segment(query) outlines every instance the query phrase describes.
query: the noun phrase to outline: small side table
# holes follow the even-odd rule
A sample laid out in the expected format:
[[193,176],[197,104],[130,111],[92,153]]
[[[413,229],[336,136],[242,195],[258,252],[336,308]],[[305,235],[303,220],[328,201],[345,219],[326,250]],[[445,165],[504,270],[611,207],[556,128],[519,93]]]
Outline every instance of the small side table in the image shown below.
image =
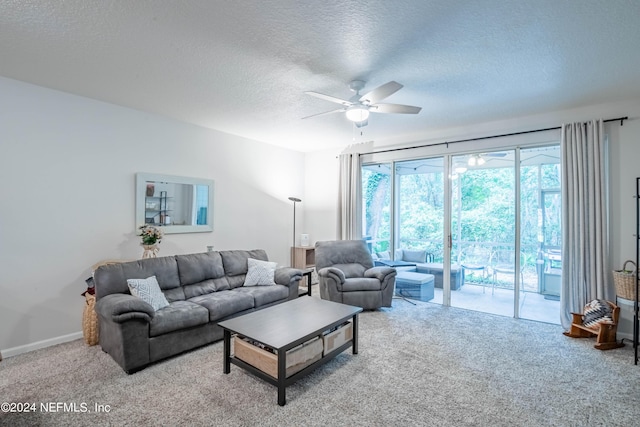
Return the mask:
[[306,292],[299,292],[299,296],[305,295],[312,296],[312,278],[313,268],[303,269],[303,279],[304,281],[306,277],[306,284],[307,288]]

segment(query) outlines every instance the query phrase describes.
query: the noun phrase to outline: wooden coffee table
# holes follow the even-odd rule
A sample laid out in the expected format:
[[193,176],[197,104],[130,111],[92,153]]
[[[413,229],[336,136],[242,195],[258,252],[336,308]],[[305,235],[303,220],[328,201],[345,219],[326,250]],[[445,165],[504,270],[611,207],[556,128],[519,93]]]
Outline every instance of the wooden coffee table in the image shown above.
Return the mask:
[[[330,360],[348,348],[352,347],[352,354],[357,354],[358,316],[363,308],[328,301],[311,297],[303,297],[218,323],[224,330],[224,352],[223,373],[230,374],[230,365],[234,364],[278,387],[278,404],[283,407],[286,402],[286,387]],[[294,374],[286,376],[286,357],[287,351],[316,337],[321,336],[324,332],[351,320],[353,331],[352,338],[326,354],[320,359]],[[231,339],[233,333],[259,342],[274,349],[277,355],[277,379],[240,359],[231,355]]]

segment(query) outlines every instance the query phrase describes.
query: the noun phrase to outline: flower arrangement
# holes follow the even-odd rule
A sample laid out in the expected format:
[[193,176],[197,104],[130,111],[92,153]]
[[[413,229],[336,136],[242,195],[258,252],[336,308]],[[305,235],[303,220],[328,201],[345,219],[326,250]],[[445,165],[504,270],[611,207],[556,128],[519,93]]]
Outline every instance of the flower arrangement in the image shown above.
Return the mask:
[[153,245],[157,243],[160,243],[163,236],[163,231],[156,227],[146,224],[139,227],[140,233],[139,235],[141,236],[143,245]]

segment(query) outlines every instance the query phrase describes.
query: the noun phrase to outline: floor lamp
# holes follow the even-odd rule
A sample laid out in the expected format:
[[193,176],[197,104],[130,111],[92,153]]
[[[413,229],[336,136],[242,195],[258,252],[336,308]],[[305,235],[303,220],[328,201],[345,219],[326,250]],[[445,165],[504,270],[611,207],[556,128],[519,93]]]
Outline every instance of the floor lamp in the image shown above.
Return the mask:
[[294,253],[295,255],[295,243],[296,225],[295,227],[296,216],[295,211],[296,213],[296,204],[297,202],[301,202],[301,199],[294,197],[289,197],[288,199],[293,202],[293,239],[291,251],[291,265],[294,266],[295,258]]

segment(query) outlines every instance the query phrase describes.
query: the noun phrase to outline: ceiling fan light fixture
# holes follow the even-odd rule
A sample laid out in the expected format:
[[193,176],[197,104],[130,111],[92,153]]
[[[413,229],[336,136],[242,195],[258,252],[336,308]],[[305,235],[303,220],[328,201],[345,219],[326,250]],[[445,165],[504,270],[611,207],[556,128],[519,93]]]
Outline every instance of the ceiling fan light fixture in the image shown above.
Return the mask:
[[367,120],[369,116],[369,110],[365,107],[361,105],[355,105],[347,108],[346,115],[347,119],[353,122],[362,122]]
[[454,170],[456,174],[460,174],[464,173],[468,170],[466,166],[462,165],[458,165],[454,167]]
[[468,163],[467,161],[468,166],[480,166],[484,164],[485,162],[484,158],[480,155],[476,154],[469,156]]

